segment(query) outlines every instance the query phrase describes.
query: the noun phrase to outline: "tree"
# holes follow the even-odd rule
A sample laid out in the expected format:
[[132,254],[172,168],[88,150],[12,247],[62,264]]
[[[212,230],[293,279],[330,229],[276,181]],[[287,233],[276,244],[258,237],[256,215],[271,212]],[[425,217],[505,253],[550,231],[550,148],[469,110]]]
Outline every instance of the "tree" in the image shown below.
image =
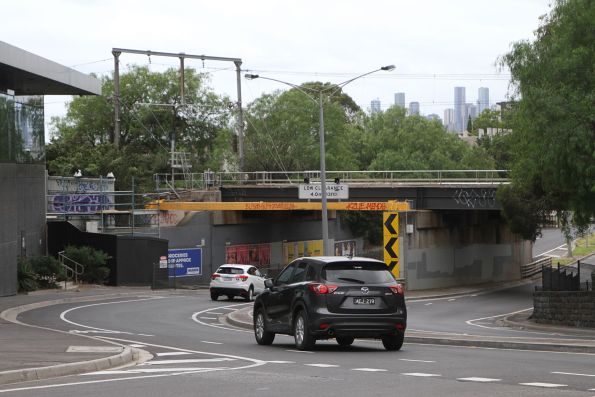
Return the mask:
[[501,58],[501,64],[510,68],[514,90],[513,97],[518,102],[514,112],[513,137],[515,150],[512,171],[512,185],[498,193],[505,215],[512,223],[513,230],[522,232],[524,237],[533,239],[539,234],[539,221],[550,212],[572,211],[572,221],[577,225],[585,225],[595,214],[595,114],[593,110],[595,99],[595,30],[592,25],[595,18],[595,2],[588,0],[556,0],[549,15],[543,16],[534,42],[522,41],[513,44],[512,50]]
[[69,105],[66,117],[54,119],[52,124],[56,134],[47,148],[48,167],[50,174],[71,175],[78,169],[82,169],[84,175],[97,176],[113,172],[117,178],[117,189],[128,190],[133,176],[140,191],[154,189],[152,178],[154,173],[169,171],[170,143],[175,131],[176,151],[189,152],[193,169],[220,169],[224,163],[234,165],[233,146],[233,134],[230,129],[231,112],[228,99],[216,96],[207,86],[208,76],[196,73],[193,69],[185,69],[185,106],[180,103],[178,70],[172,69],[162,72],[152,72],[146,67],[132,66],[129,72],[121,75],[121,126],[120,147],[114,147],[113,126],[114,105],[112,99],[114,90],[113,79],[105,76],[101,78],[103,96],[87,96],[74,98]]

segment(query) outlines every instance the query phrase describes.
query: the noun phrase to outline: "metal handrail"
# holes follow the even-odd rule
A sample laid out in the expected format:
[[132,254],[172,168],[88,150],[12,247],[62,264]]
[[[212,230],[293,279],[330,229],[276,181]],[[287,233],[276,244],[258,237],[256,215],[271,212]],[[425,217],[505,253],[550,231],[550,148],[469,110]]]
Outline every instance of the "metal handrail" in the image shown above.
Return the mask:
[[[337,178],[344,183],[421,183],[442,184],[465,183],[478,183],[499,184],[508,183],[508,170],[379,170],[377,171],[326,171],[326,180],[333,180]],[[186,178],[185,182],[189,188],[205,188],[218,186],[239,184],[248,185],[269,185],[296,184],[303,183],[306,178],[311,182],[320,181],[320,170],[310,170],[308,171],[263,171],[241,172],[220,172],[206,171],[202,173],[178,174],[174,175],[180,183]],[[162,185],[167,191],[167,186],[170,182],[172,177],[171,173],[158,173],[153,175],[157,191],[163,190]]]
[[551,266],[552,262],[552,257],[547,257],[525,264],[521,265],[521,278],[528,278],[532,276],[541,272],[544,266]]
[[[84,273],[84,266],[78,262],[68,257],[63,253],[66,251],[61,251],[57,254],[59,255],[59,260],[61,264],[66,271],[66,278],[75,279],[75,284],[78,284],[78,277]],[[65,264],[65,260],[67,260],[74,264],[74,268],[69,266]],[[70,276],[68,276],[68,271],[72,272]]]

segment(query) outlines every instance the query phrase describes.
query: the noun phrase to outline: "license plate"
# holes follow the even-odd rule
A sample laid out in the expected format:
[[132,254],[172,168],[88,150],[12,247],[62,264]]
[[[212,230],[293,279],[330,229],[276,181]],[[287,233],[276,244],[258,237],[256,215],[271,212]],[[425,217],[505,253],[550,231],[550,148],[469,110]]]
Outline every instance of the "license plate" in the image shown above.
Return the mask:
[[353,298],[354,300],[354,304],[357,305],[374,305],[375,303],[375,298]]
[[232,281],[232,278],[230,277],[222,277],[222,281]]

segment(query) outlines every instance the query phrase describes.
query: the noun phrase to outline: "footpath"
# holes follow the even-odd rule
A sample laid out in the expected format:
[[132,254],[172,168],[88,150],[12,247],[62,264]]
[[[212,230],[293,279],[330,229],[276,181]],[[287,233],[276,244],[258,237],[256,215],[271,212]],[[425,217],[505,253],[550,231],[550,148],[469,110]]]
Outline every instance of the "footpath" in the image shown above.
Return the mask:
[[[101,301],[139,295],[164,294],[163,290],[153,292],[147,288],[107,287],[87,287],[74,290],[41,291],[25,295],[0,297],[0,385],[76,374],[116,368],[137,363],[143,353],[132,347],[111,342],[96,337],[25,324],[19,320],[19,315],[27,311],[58,304]],[[556,327],[533,324],[524,313],[499,320],[503,325],[524,329],[536,329],[544,332],[580,335],[585,339],[493,337],[412,332],[406,332],[406,343],[424,343],[499,348],[595,353],[595,329],[576,329],[568,327]],[[410,291],[407,295],[408,300],[427,299],[481,293],[512,287],[511,283],[470,288],[456,288],[427,291]],[[251,306],[231,313],[225,320],[228,324],[252,330]]]

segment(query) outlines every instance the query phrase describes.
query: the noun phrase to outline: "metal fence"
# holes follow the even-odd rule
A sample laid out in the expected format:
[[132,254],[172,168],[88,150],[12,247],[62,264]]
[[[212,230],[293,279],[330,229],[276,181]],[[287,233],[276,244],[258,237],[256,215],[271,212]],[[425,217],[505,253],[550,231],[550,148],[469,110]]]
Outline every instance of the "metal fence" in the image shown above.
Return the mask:
[[557,267],[549,266],[543,266],[542,271],[542,288],[536,287],[537,290],[546,291],[571,291],[592,290],[593,288],[592,284],[587,281],[581,284],[581,265],[579,260],[577,263],[576,273],[575,274],[574,269],[567,266],[561,267],[559,263]]
[[[174,173],[159,173],[154,175],[156,191],[167,191],[179,189],[207,189],[227,185],[283,185],[304,183],[305,179],[311,182],[320,181],[320,170],[302,171],[264,171],[242,172],[216,172],[207,170],[201,173]],[[382,170],[380,171],[326,171],[326,180],[338,180],[344,183],[354,183],[431,184],[484,184],[497,185],[509,182],[507,170]]]

